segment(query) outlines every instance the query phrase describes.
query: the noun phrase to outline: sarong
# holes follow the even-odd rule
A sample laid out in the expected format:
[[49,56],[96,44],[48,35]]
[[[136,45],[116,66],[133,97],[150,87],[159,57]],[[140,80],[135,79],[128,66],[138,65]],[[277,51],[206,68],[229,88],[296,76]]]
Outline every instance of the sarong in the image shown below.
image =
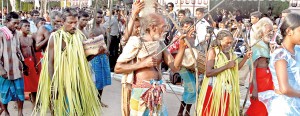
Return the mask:
[[196,100],[196,82],[194,74],[190,71],[186,70],[188,69],[182,68],[184,69],[181,69],[179,73],[181,77],[183,80],[184,91],[182,95],[182,100],[183,98],[184,103],[189,104],[194,104]]
[[127,87],[132,85],[130,84],[122,83],[122,92],[121,96],[122,94],[121,99],[122,97],[121,102],[122,116],[130,116],[130,104],[131,92],[131,88]]
[[[273,86],[272,76],[270,71],[269,68],[256,68],[256,76],[257,86],[258,92],[263,92],[269,90],[274,90],[274,84]],[[268,114],[267,110],[265,106],[262,102],[258,100],[254,100],[250,99],[251,104],[246,113],[247,113],[248,116],[268,116]],[[251,85],[250,88],[250,93],[252,93],[253,89],[253,85]]]
[[[202,112],[202,116],[210,116],[210,114],[212,99],[210,98],[213,98],[212,89],[213,89],[210,85],[209,87],[208,85],[207,90],[203,106]],[[220,104],[219,111],[219,112],[218,116],[228,116],[229,100],[229,94],[225,92],[224,94],[228,94],[227,95],[227,99],[226,100],[226,95],[224,95],[224,96],[223,100],[226,101],[225,115],[222,115],[221,112],[222,112],[221,109],[222,109]],[[220,101],[221,103],[221,100]]]
[[[166,107],[163,102],[163,94],[161,91],[160,93],[162,104],[157,106],[156,108],[153,108],[152,113],[149,107],[148,106],[147,108],[147,103],[154,103],[156,102],[155,99],[152,99],[152,101],[145,101],[142,98],[144,93],[152,87],[154,86],[148,82],[146,82],[142,80],[140,80],[135,77],[136,80],[132,87],[130,102],[130,116],[164,116],[168,116],[167,108]],[[163,86],[161,82],[163,81],[152,81],[154,82],[158,82],[159,87],[160,86]],[[153,113],[152,115],[150,114]],[[146,103],[144,102],[148,102]]]
[[17,80],[10,80],[6,79],[1,76],[0,77],[0,95],[2,104],[8,104],[8,102],[13,100],[14,101],[18,101],[16,100],[23,101],[24,101],[25,97],[24,96],[24,82],[23,78],[15,79]]
[[42,58],[42,54],[41,52],[37,52],[36,54],[38,69],[38,73],[36,72],[34,64],[33,57],[29,57],[24,60],[26,65],[29,69],[29,75],[27,76],[24,75],[24,91],[27,92],[37,92],[38,84],[39,80],[39,76],[41,69],[41,65],[40,61]]
[[98,90],[102,90],[105,86],[110,85],[111,85],[111,75],[110,70],[109,59],[108,59],[106,54],[100,54],[102,55],[98,55],[95,57],[90,61],[92,65],[92,67],[95,77],[95,83],[96,87]]
[[[238,69],[238,63],[236,60],[236,64],[234,68],[228,69],[223,71],[219,73],[215,76],[211,77],[204,76],[204,77],[199,95],[197,105],[197,110],[196,115],[203,116],[237,116],[239,115],[240,103],[240,92],[239,88]],[[231,59],[235,59],[237,56],[233,53],[232,49],[229,53],[230,57],[228,59],[226,56],[222,51],[220,51],[219,47],[214,47],[215,52],[216,54],[214,68],[216,69],[221,67],[225,65]]]
[[[150,112],[149,108],[147,108],[145,104],[142,103],[144,102],[140,97],[150,88],[133,88],[132,90],[130,102],[130,116],[150,116]],[[168,116],[168,114],[166,106],[163,104],[162,106],[157,108],[156,110],[157,114],[154,113],[153,116]]]

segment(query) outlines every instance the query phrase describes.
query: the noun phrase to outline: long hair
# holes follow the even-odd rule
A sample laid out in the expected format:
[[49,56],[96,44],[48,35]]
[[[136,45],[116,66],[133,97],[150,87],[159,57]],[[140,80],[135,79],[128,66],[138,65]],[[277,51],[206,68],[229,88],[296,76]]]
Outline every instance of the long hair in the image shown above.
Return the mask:
[[158,26],[161,22],[162,18],[163,19],[161,15],[153,13],[151,13],[147,15],[143,17],[142,16],[141,22],[141,26],[142,34],[147,33],[151,32],[150,31],[150,28],[153,26]]
[[227,36],[232,37],[233,37],[232,33],[230,31],[226,30],[221,30],[220,33],[219,31],[215,40],[213,40],[212,45],[212,47],[221,47],[221,40],[225,37],[229,37]]
[[254,37],[252,38],[257,40],[262,38],[264,34],[263,34],[266,29],[265,26],[268,25],[273,26],[273,23],[269,18],[265,17],[261,19],[254,25],[253,31],[254,30],[253,36]]
[[293,30],[299,27],[300,25],[300,15],[295,13],[289,13],[284,19],[281,27],[280,28],[281,34],[283,37],[284,38],[280,41],[277,41],[277,44],[281,45],[281,44],[286,36],[287,36],[287,29],[289,29]]

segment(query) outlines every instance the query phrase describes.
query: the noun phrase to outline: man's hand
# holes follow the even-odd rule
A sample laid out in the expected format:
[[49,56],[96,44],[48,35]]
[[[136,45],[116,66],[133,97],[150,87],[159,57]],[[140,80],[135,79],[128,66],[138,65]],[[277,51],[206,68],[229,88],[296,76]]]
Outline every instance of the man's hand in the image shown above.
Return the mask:
[[247,60],[248,59],[252,57],[252,51],[248,51],[245,56],[246,56]]
[[140,12],[145,6],[145,3],[140,1],[141,0],[137,0],[133,5],[133,6],[132,10],[133,8],[132,14],[135,16],[137,16]]
[[35,67],[36,74],[38,74],[39,73],[39,69],[37,65]]
[[258,93],[257,89],[254,89],[253,87],[252,96],[251,94],[251,99],[256,100],[258,100]]
[[27,76],[29,76],[29,70],[27,66],[25,64],[23,67],[23,74]]
[[181,36],[180,35],[179,44],[179,49],[185,49],[187,45],[186,44],[184,39],[186,36],[186,34],[185,34]]
[[154,57],[150,56],[148,57],[143,61],[143,65],[146,67],[154,67],[158,66],[158,60]]
[[104,54],[106,50],[103,46],[100,46],[98,50],[98,54]]
[[234,68],[236,64],[235,61],[231,61],[226,65],[227,69],[229,69]]

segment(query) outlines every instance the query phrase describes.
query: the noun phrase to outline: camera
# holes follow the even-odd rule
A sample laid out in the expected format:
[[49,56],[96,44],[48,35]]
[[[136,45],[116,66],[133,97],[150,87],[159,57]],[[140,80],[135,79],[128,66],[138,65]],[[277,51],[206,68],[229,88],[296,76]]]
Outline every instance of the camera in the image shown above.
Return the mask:
[[251,26],[251,24],[250,19],[243,19],[243,22],[246,27]]
[[208,25],[206,29],[207,33],[213,33],[214,32],[214,28],[209,26]]

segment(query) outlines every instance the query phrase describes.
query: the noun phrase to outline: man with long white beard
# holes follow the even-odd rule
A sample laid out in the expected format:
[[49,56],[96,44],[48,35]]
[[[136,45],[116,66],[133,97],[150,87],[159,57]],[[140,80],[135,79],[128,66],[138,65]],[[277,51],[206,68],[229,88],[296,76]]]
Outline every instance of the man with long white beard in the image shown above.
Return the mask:
[[[165,21],[161,15],[151,13],[144,16],[142,22],[142,29],[145,33],[142,37],[132,36],[129,40],[124,48],[122,53],[118,59],[115,69],[115,73],[123,73],[126,75],[132,75],[132,81],[126,80],[127,83],[132,84],[132,91],[130,101],[130,116],[145,115],[152,115],[167,116],[167,111],[164,105],[162,97],[162,93],[165,89],[165,87],[162,83],[162,75],[159,67],[162,60],[169,66],[172,70],[177,71],[179,70],[179,64],[182,60],[184,52],[185,46],[183,41],[181,39],[180,46],[176,59],[174,60],[170,53],[166,49],[162,53],[158,53],[158,51],[161,51],[165,46],[162,40],[164,34],[167,26]],[[184,34],[181,38],[185,37]]]

